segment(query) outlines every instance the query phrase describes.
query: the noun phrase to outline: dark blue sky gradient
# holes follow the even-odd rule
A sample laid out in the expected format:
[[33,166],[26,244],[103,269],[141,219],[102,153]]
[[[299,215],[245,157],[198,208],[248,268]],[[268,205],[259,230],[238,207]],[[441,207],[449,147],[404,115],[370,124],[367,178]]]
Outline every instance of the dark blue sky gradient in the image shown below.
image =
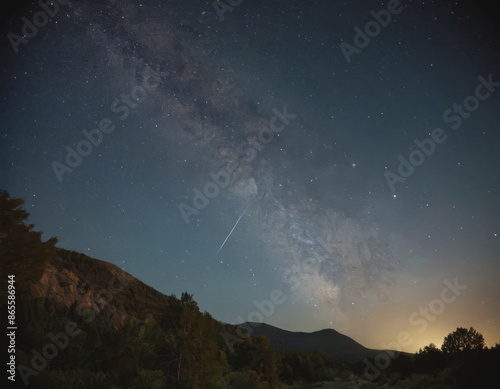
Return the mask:
[[[1,67],[0,187],[23,199],[32,221],[45,237],[59,236],[59,246],[112,262],[165,294],[192,292],[200,307],[222,321],[233,323],[259,318],[258,303],[276,297],[273,312],[261,307],[267,323],[291,330],[310,331],[331,327],[374,349],[395,340],[401,331],[410,332],[413,342],[403,348],[411,352],[431,342],[441,345],[444,336],[460,326],[477,328],[489,344],[500,342],[499,267],[500,254],[498,125],[500,106],[498,31],[493,25],[498,12],[492,1],[457,7],[453,2],[403,2],[386,26],[347,62],[340,43],[354,45],[355,27],[362,29],[388,4],[363,1],[244,1],[220,19],[209,1],[184,4],[163,1],[75,2],[60,5],[59,12],[15,53],[6,37],[9,32],[20,33],[23,15],[30,21],[40,5],[29,5],[4,26]],[[455,280],[466,287],[452,303],[436,303],[447,283]],[[426,308],[434,312],[424,331],[415,321]],[[91,152],[84,132],[99,128],[101,122],[102,137],[95,130]],[[415,162],[412,173],[397,171],[402,160]],[[204,203],[193,203],[196,192],[208,190]],[[69,147],[76,152],[79,142],[82,155],[66,161]],[[221,249],[222,244],[239,218],[239,222]],[[388,171],[395,187],[387,184]]]

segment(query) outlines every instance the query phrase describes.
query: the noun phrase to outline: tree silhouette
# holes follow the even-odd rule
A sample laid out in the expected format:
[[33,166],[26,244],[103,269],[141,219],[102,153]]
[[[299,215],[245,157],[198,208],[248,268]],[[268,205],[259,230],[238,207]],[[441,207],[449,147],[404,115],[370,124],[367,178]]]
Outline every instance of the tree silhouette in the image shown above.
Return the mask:
[[439,354],[441,353],[441,351],[434,343],[430,343],[429,345],[424,347],[423,349],[419,349],[419,354],[424,354],[428,355]]
[[419,372],[426,373],[432,372],[442,368],[445,366],[445,357],[442,351],[434,344],[432,343],[422,349],[420,349],[416,356],[415,361],[415,367]]
[[158,345],[158,349],[165,375],[169,382],[171,388],[205,387],[211,382],[215,382],[221,378],[227,363],[225,353],[219,348],[218,341],[219,324],[207,312],[201,313],[193,295],[183,292],[180,300],[174,299],[168,309],[164,314],[161,323],[166,333]]
[[58,240],[56,237],[51,238],[46,242],[41,241],[42,232],[33,231],[34,224],[26,224],[30,214],[20,206],[24,203],[23,199],[11,197],[9,193],[4,190],[0,190],[0,259],[8,262],[12,262],[16,260],[29,258],[32,259],[42,259],[55,253],[54,247]]
[[460,327],[452,333],[445,337],[442,347],[442,351],[447,354],[473,350],[481,350],[485,347],[485,342],[483,336],[472,327],[468,330]]

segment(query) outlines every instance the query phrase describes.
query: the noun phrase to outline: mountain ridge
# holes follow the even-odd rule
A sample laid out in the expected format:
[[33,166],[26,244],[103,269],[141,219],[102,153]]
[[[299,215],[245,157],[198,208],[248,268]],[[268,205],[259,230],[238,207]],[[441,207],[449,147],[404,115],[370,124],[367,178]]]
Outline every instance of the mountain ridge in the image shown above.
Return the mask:
[[[334,357],[350,362],[357,362],[366,358],[373,358],[386,350],[371,349],[364,346],[357,342],[353,339],[331,328],[326,328],[321,330],[310,332],[298,332],[286,330],[264,323],[257,323],[245,322],[235,327],[243,327],[253,336],[264,336],[268,339],[271,346],[279,351],[294,351],[298,350],[309,351],[322,351]],[[406,353],[403,354],[411,355]]]

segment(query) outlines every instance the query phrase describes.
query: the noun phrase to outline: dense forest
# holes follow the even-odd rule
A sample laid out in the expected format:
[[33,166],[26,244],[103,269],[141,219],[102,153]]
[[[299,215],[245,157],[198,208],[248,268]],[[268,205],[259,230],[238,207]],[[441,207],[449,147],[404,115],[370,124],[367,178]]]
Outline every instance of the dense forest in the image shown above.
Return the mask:
[[[402,355],[378,370],[376,359],[349,364],[319,351],[309,352],[297,350],[277,351],[270,346],[267,337],[251,337],[241,328],[219,322],[205,312],[201,312],[193,296],[186,292],[179,297],[160,294],[124,272],[110,272],[110,265],[75,252],[56,248],[57,238],[42,242],[42,233],[33,231],[34,226],[25,223],[30,215],[22,208],[23,201],[0,191],[0,262],[3,274],[16,274],[16,297],[15,318],[18,329],[16,336],[16,385],[38,388],[235,388],[240,389],[311,387],[322,381],[350,383],[351,387],[379,387],[440,388],[497,388],[496,370],[500,361],[500,346],[488,349],[481,334],[473,329],[459,328],[445,338],[441,349],[431,344],[412,357]],[[73,277],[84,279],[78,292],[88,297],[78,299],[69,305],[62,300],[35,292],[26,286],[40,283],[45,270],[52,266],[59,271],[70,270]],[[5,280],[2,280],[2,317],[7,317]],[[100,290],[99,294],[89,294],[91,289]],[[373,369],[368,378],[367,367],[371,365]]]

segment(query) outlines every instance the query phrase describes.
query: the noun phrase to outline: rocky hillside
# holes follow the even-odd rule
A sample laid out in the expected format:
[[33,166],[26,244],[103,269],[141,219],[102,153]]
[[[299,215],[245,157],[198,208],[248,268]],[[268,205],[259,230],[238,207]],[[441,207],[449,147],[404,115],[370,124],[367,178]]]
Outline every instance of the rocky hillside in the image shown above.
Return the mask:
[[111,327],[118,329],[122,327],[127,316],[126,312],[132,312],[140,314],[147,312],[159,312],[163,307],[168,306],[172,298],[164,295],[114,265],[110,263],[91,258],[86,255],[62,249],[55,249],[51,256],[42,259],[38,258],[27,258],[5,265],[6,273],[16,275],[18,293],[28,293],[31,297],[46,299],[52,303],[63,305],[67,307],[76,306],[87,315],[94,314],[101,314],[104,322]]

